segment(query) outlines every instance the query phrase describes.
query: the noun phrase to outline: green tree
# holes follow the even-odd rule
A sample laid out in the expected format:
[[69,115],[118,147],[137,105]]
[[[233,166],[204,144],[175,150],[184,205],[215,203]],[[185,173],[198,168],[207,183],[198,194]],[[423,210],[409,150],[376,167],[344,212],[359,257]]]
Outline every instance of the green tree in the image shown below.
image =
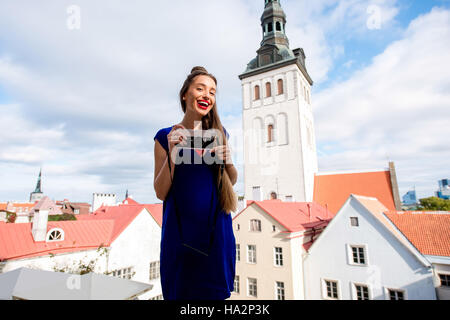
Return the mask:
[[425,198],[418,200],[420,201],[420,205],[418,208],[418,210],[442,211],[450,211],[450,200],[447,200],[436,197],[428,197],[430,198]]

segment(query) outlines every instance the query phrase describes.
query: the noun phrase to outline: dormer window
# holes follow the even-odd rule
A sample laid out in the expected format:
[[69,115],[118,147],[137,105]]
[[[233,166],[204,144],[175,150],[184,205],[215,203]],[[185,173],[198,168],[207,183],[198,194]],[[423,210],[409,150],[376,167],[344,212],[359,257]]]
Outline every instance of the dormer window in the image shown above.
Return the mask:
[[47,238],[46,241],[48,242],[59,241],[63,241],[64,239],[64,232],[62,229],[58,228],[53,228],[55,229],[51,229],[47,234]]

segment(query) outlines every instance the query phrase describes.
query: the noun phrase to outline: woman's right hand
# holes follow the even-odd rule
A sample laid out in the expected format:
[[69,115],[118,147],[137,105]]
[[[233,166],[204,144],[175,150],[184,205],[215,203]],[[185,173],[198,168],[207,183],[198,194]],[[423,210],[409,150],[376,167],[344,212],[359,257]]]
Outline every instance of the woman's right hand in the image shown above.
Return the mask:
[[[174,125],[172,129],[167,136],[169,151],[169,155],[172,155],[172,151],[175,146],[180,143],[181,143],[186,140],[186,135],[179,129],[185,129],[184,125],[178,124]],[[173,159],[172,163],[175,163],[175,159]]]

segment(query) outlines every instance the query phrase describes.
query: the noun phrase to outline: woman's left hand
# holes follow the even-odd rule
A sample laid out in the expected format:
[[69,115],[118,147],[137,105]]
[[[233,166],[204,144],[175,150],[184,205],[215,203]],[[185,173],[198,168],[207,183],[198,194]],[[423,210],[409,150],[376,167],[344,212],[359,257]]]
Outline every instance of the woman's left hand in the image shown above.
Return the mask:
[[212,150],[211,152],[214,152],[217,157],[224,162],[225,165],[231,164],[232,162],[231,156],[231,152],[230,148],[226,145],[222,145],[218,146],[215,146]]

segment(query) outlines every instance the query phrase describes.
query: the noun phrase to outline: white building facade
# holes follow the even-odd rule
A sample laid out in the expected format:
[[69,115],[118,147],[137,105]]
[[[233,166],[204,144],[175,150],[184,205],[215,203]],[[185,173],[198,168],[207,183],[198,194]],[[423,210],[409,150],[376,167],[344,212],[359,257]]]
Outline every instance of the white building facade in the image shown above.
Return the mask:
[[382,213],[388,210],[374,198],[351,195],[348,200],[309,250],[304,259],[305,298],[309,300],[329,299],[334,300],[360,300],[364,299],[375,300],[436,300],[435,288],[433,284],[433,273],[431,264],[397,229]]

